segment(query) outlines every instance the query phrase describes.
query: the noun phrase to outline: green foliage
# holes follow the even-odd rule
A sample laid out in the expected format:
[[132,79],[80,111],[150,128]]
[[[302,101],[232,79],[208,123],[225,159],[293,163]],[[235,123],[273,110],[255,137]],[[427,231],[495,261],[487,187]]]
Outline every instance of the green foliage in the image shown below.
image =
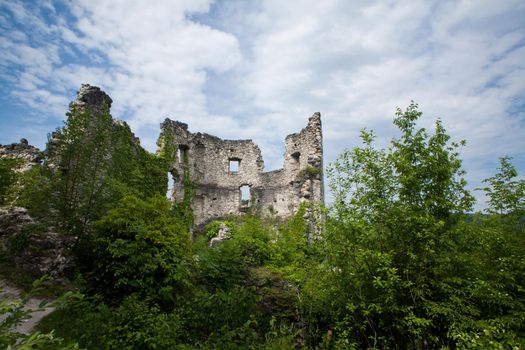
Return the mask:
[[221,225],[225,225],[230,231],[231,233],[234,229],[234,222],[230,221],[217,220],[213,220],[205,226],[206,237],[208,240],[218,235]]
[[[198,264],[200,277],[206,284],[208,288],[219,289],[229,288],[241,285],[249,267],[254,267],[261,266],[271,258],[273,248],[270,242],[270,236],[269,227],[263,224],[260,219],[253,217],[246,217],[245,221],[241,224],[232,226],[231,233],[232,239],[223,241],[216,247],[212,248],[206,247],[202,250],[198,252]],[[211,224],[211,228],[216,225]]]
[[[161,129],[161,133],[157,142],[157,145],[159,149],[158,154],[159,158],[163,159],[168,166],[176,161],[177,153],[177,149],[176,144],[174,138],[174,133],[172,129],[168,123],[168,126],[163,125],[163,129]],[[184,162],[187,163],[187,158]]]
[[51,218],[50,212],[52,207],[54,207],[53,203],[54,198],[52,190],[53,184],[53,174],[50,168],[45,165],[33,165],[30,169],[19,175],[18,183],[14,187],[11,194],[14,198],[14,204],[28,209],[31,214],[36,217],[47,220]]
[[[12,329],[21,324],[26,320],[30,318],[32,311],[38,311],[28,309],[26,306],[31,293],[20,298],[12,299],[4,298],[0,299],[0,346],[5,349],[18,349],[22,350],[37,349],[48,349],[67,350],[80,349],[76,343],[66,343],[61,337],[56,337],[53,330],[46,332],[35,331],[28,335],[16,332]],[[34,285],[37,288],[38,279]]]
[[128,125],[124,123],[113,125],[112,142],[112,167],[111,178],[128,188],[128,190],[134,190],[137,195],[144,199],[158,194],[163,196],[167,191],[167,176],[168,166],[166,158],[157,156],[148,152],[138,145]]
[[53,156],[52,161],[57,163],[58,171],[54,175],[53,192],[56,196],[54,201],[60,222],[63,227],[76,233],[84,233],[90,223],[102,214],[104,207],[102,200],[105,196],[106,188],[106,180],[111,167],[111,142],[112,120],[107,107],[100,113],[96,115],[90,111],[80,111],[72,104],[65,127],[57,130],[52,141],[48,145],[48,150]]
[[484,181],[488,186],[482,189],[488,197],[489,213],[506,214],[512,214],[519,215],[524,213],[525,209],[525,179],[516,179],[518,175],[516,168],[512,165],[510,157],[500,157],[500,166],[498,169],[498,173]]
[[373,143],[375,137],[373,133],[362,129],[361,136],[364,146],[355,148],[351,151],[346,150],[328,170],[328,174],[331,179],[330,187],[335,197],[335,204],[333,208],[337,217],[343,219],[349,216],[357,216],[369,222],[373,221],[381,222],[381,218],[395,206],[426,215],[426,213],[437,219],[448,219],[454,214],[470,210],[474,200],[465,188],[464,172],[461,168],[461,161],[457,150],[465,141],[449,143],[449,138],[439,119],[436,123],[434,134],[430,135],[424,128],[416,129],[416,120],[422,116],[413,102],[404,113],[398,108],[394,122],[401,132],[401,139],[392,139],[391,146],[388,150],[374,148]]
[[103,337],[103,341],[106,349],[179,349],[178,345],[181,335],[181,322],[176,314],[172,313],[168,314],[161,313],[159,309],[155,306],[151,307],[147,302],[140,301],[135,295],[125,299],[123,303],[114,311],[115,314],[109,323],[107,332]]
[[54,330],[57,335],[67,341],[74,341],[78,343],[80,347],[87,349],[100,349],[105,348],[105,342],[104,337],[108,332],[109,324],[114,316],[114,312],[99,298],[94,298],[90,299],[84,298],[69,301],[50,314],[45,317],[37,326],[38,331],[46,333]]
[[15,159],[1,158],[0,161],[0,206],[5,205],[8,201],[8,194],[11,187],[16,183],[17,179],[17,174],[15,170],[18,165],[19,165],[20,161]]
[[72,104],[64,127],[57,129],[49,140],[47,148],[47,162],[41,166],[36,166],[20,176],[19,185],[14,194],[16,204],[28,208],[33,215],[43,217],[48,221],[55,221],[65,232],[81,235],[90,231],[94,222],[99,219],[125,194],[132,193],[142,198],[150,197],[156,194],[165,194],[167,189],[167,169],[165,160],[147,152],[138,143],[127,124],[114,121],[105,107],[98,114],[88,110],[79,110]]
[[424,212],[429,212],[436,218],[445,219],[454,213],[461,213],[472,208],[473,198],[465,188],[466,182],[462,177],[465,172],[461,168],[461,161],[457,150],[460,145],[464,145],[465,141],[449,143],[450,137],[446,132],[440,120],[436,121],[434,135],[429,135],[424,128],[416,129],[416,122],[420,117],[422,113],[418,111],[418,105],[412,102],[404,113],[398,108],[394,123],[400,130],[402,134],[401,138],[392,140],[392,152],[391,157],[397,177],[399,200],[411,206],[412,209],[419,209]]
[[31,236],[35,235],[42,232],[46,228],[41,224],[27,224],[22,227],[19,233],[17,233],[9,237],[7,245],[9,250],[10,254],[15,255],[19,252],[25,249],[29,246]]
[[443,282],[438,275],[447,261],[446,256],[451,243],[447,235],[462,213],[471,209],[473,199],[466,189],[457,149],[461,143],[449,143],[449,138],[440,121],[436,121],[435,133],[430,134],[424,129],[416,129],[416,121],[422,116],[413,102],[404,112],[398,109],[394,123],[400,129],[401,138],[392,140],[389,150],[376,149],[373,145],[374,134],[366,131],[361,132],[364,146],[344,153],[328,170],[335,199],[330,218],[327,222],[325,252],[328,259],[316,272],[314,277],[329,287],[323,291],[325,301],[312,303],[313,312],[323,314],[322,308],[329,306],[331,325],[335,331],[335,347],[362,348],[411,348],[438,347],[453,343],[443,328],[437,327],[432,310],[450,296],[437,293],[437,284],[443,288]]
[[448,233],[448,239],[451,249],[443,254],[442,263],[434,279],[435,292],[443,297],[439,303],[431,303],[429,309],[435,319],[440,323],[449,327],[450,342],[462,349],[467,348],[483,349],[490,348],[500,348],[505,349],[518,348],[525,340],[525,330],[523,326],[525,318],[525,289],[523,288],[525,280],[525,232],[522,227],[516,232],[517,226],[511,226],[495,217],[479,216],[471,223],[462,223]]
[[[505,349],[521,349],[525,341],[525,229],[523,222],[524,183],[507,157],[502,158],[498,174],[484,181],[490,206],[488,214],[465,215],[472,207],[473,199],[465,187],[458,150],[464,142],[453,143],[438,119],[433,133],[416,126],[421,113],[413,102],[404,112],[398,109],[394,123],[401,133],[386,150],[375,147],[373,132],[362,130],[363,146],[345,151],[329,169],[334,203],[321,218],[318,236],[312,239],[312,216],[315,208],[304,206],[290,220],[264,219],[249,215],[208,223],[205,236],[192,243],[189,238],[193,217],[190,204],[196,189],[185,167],[183,202],[172,205],[165,197],[166,175],[176,156],[175,142],[169,130],[163,130],[159,141],[160,153],[155,156],[143,150],[135,141],[128,125],[112,122],[108,112],[97,120],[73,110],[53,152],[60,162],[57,173],[46,165],[35,167],[8,188],[18,203],[26,203],[34,213],[59,213],[71,232],[83,232],[77,243],[78,284],[87,297],[68,302],[44,320],[34,341],[54,341],[55,335],[89,349]],[[10,242],[13,249],[23,249],[38,227],[28,226]],[[217,235],[221,222],[229,226],[231,238],[209,248],[208,239]],[[58,206],[68,193],[69,214]],[[304,176],[316,177],[319,170],[306,168]],[[87,125],[103,135],[81,132]],[[99,162],[97,174],[90,173],[94,161]],[[91,149],[93,136],[99,148]],[[13,344],[9,334],[5,344]],[[95,177],[88,179],[83,170]]]
[[314,178],[320,174],[321,174],[322,170],[321,168],[310,166],[312,165],[307,165],[303,170],[305,175],[309,178]]
[[170,202],[163,196],[158,195],[145,201],[133,196],[126,196],[97,223],[96,232],[92,244],[94,259],[91,271],[87,274],[89,283],[94,290],[101,290],[109,301],[120,300],[124,296],[136,293],[141,296],[150,298],[164,305],[172,305],[178,293],[183,291],[189,282],[189,270],[191,261],[189,255],[189,234],[169,212]]
[[308,208],[303,204],[296,214],[290,219],[278,226],[278,229],[273,234],[271,257],[267,264],[271,270],[281,273],[287,280],[296,283],[303,281],[305,271],[307,267],[308,241],[308,225],[304,217],[305,213]]

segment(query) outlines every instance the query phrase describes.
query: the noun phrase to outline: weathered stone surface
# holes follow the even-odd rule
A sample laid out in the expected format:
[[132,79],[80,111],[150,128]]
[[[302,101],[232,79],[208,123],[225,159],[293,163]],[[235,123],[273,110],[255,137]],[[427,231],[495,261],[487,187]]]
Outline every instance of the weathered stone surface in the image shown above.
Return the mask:
[[[71,104],[72,109],[81,113],[85,112],[89,113],[89,119],[92,123],[87,126],[84,135],[87,140],[96,128],[92,128],[104,113],[110,113],[111,104],[113,102],[109,95],[98,87],[87,84],[82,84],[80,88],[77,92],[77,97]],[[60,140],[61,134],[56,132],[52,132],[47,144],[46,155],[48,164],[51,168],[55,168],[58,166],[57,161],[57,155],[60,151],[56,148]],[[113,130],[121,130],[125,128],[129,129],[128,124],[124,121],[112,118],[111,123],[112,121]],[[140,140],[131,132],[131,136],[136,146],[140,146]],[[70,114],[68,118],[72,117]]]
[[259,296],[257,307],[261,313],[269,316],[273,316],[281,318],[286,318],[295,323],[297,322],[296,317],[295,306],[297,302],[298,291],[297,287],[293,285],[284,279],[277,273],[271,271],[264,267],[249,268],[246,284],[248,288],[253,289],[255,294]]
[[63,277],[73,270],[74,266],[74,262],[69,250],[73,244],[73,238],[53,232],[46,231],[32,236],[30,238],[28,247],[20,252],[15,258],[15,264],[19,267],[29,272],[36,277],[47,275],[57,278]]
[[[63,277],[74,268],[74,262],[70,253],[70,249],[74,243],[74,238],[57,233],[50,228],[31,231],[24,231],[24,227],[30,225],[34,226],[38,224],[28,213],[25,208],[17,207],[0,208],[0,239],[3,246],[7,248],[16,266],[30,273],[35,277],[40,277],[44,275],[49,275],[56,278]],[[12,243],[15,242],[23,242],[23,246],[14,247]]]
[[27,224],[34,224],[35,222],[32,217],[28,214],[27,209],[20,207],[0,207],[0,238],[8,235],[12,235],[20,232],[23,226]]
[[222,242],[222,241],[227,240],[231,238],[230,230],[226,224],[222,223],[221,222],[217,236],[212,238],[209,243],[209,246],[212,247],[216,246]]
[[19,143],[15,143],[7,145],[0,145],[0,158],[4,158],[17,159],[21,161],[19,165],[16,170],[22,172],[29,170],[32,166],[40,163],[43,158],[43,153],[37,148],[33,146],[28,143],[27,139],[22,138]]
[[98,87],[87,84],[82,84],[78,91],[76,100],[71,103],[80,110],[86,110],[87,107],[91,112],[96,114],[100,113],[105,106],[109,110],[113,101],[107,94]]
[[[184,198],[185,174],[189,175],[189,180],[196,185],[196,192],[192,204],[196,226],[227,215],[250,212],[266,215],[275,215],[279,217],[288,217],[296,213],[302,202],[320,203],[324,202],[323,177],[323,155],[321,117],[320,113],[315,113],[309,120],[308,125],[298,133],[287,136],[285,142],[285,155],[283,168],[275,171],[264,172],[264,163],[259,147],[251,140],[224,140],[208,134],[189,132],[187,124],[167,119],[161,124],[161,133],[158,144],[160,148],[166,140],[173,140],[175,148],[178,149],[177,158],[173,164],[171,172],[174,179],[172,198],[176,201],[180,201]],[[241,195],[242,186],[249,186],[249,199],[243,201]]]

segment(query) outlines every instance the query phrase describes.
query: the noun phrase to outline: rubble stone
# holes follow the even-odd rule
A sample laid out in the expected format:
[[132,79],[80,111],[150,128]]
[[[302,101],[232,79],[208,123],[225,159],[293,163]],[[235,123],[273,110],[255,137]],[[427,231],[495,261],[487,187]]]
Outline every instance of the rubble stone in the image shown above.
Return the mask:
[[[16,266],[28,272],[37,278],[47,275],[57,278],[66,276],[74,268],[74,261],[70,249],[74,243],[74,237],[68,236],[54,232],[52,227],[38,228],[38,222],[31,217],[25,208],[19,207],[4,207],[0,209],[0,242],[4,247],[12,258]],[[33,227],[38,229],[28,231],[27,227]]]
[[33,166],[40,163],[43,158],[43,153],[36,147],[29,145],[28,140],[24,138],[22,138],[19,143],[14,143],[7,145],[0,145],[0,158],[9,159],[15,159],[20,160],[20,165],[15,169],[20,172],[24,172],[28,170]]

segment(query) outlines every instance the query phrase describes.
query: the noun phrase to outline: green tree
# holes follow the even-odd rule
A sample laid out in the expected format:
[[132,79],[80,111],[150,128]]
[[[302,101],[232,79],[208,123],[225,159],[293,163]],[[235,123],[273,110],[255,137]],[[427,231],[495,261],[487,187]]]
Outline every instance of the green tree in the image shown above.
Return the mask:
[[405,111],[397,110],[394,122],[401,132],[401,136],[392,140],[389,150],[377,149],[373,146],[374,134],[367,131],[362,132],[363,146],[346,152],[329,168],[330,186],[336,198],[327,221],[325,247],[328,260],[320,265],[313,278],[323,282],[322,298],[312,301],[312,312],[323,318],[323,307],[330,310],[331,327],[335,328],[338,347],[351,348],[416,348],[433,347],[447,343],[443,333],[435,329],[429,309],[429,300],[440,299],[434,292],[435,277],[447,239],[447,233],[462,213],[471,209],[473,199],[466,189],[457,148],[463,143],[453,143],[438,119],[433,134],[415,124],[422,114],[413,102]]
[[46,165],[37,164],[33,166],[28,170],[19,175],[17,184],[13,187],[11,196],[14,197],[13,204],[27,208],[32,216],[36,217],[44,221],[52,221],[53,217],[50,209],[54,208],[54,200],[53,185],[54,175],[51,169]]
[[102,199],[107,189],[107,183],[108,173],[111,168],[111,142],[112,120],[107,107],[101,113],[95,114],[88,110],[80,110],[72,103],[65,126],[55,132],[53,137],[48,144],[48,150],[52,166],[56,166],[57,170],[54,176],[54,192],[56,196],[54,203],[58,212],[60,221],[66,230],[70,230],[77,233],[83,233],[91,222],[101,215],[104,201]]
[[488,202],[489,206],[488,211],[490,213],[503,214],[522,214],[525,209],[525,179],[517,179],[518,173],[515,167],[511,162],[511,157],[501,157],[498,173],[482,182],[488,185],[482,189],[488,198]]
[[455,142],[450,142],[450,137],[446,132],[440,120],[436,121],[434,134],[430,135],[424,128],[416,129],[416,122],[422,115],[416,104],[412,102],[405,112],[398,108],[394,122],[401,132],[401,138],[392,140],[392,151],[390,156],[394,165],[398,189],[399,201],[412,209],[428,213],[438,219],[447,219],[452,214],[465,212],[472,209],[473,197],[465,188],[466,182],[462,176],[466,173],[462,170],[458,147],[465,145],[465,141]]
[[93,222],[99,219],[124,195],[130,193],[143,198],[166,193],[167,187],[167,160],[149,153],[142,148],[126,123],[113,120],[107,107],[96,113],[88,109],[79,110],[73,103],[64,127],[55,132],[49,142],[47,151],[49,166],[54,171],[51,175],[51,203],[58,214],[58,219],[66,231],[82,234],[90,230]]

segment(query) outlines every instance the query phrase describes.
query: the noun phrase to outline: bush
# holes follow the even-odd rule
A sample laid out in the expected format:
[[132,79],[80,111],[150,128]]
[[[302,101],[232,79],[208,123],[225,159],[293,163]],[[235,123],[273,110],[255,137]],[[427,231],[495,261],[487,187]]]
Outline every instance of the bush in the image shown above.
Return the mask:
[[8,201],[8,194],[10,189],[16,182],[17,178],[17,174],[15,171],[16,167],[20,164],[20,160],[5,158],[0,158],[0,206],[5,205]]
[[131,196],[126,196],[102,219],[96,225],[96,233],[92,241],[94,259],[92,267],[87,267],[86,278],[93,292],[99,291],[104,294],[108,302],[120,302],[125,296],[137,293],[144,298],[151,299],[169,308],[175,301],[178,294],[183,292],[191,283],[190,275],[192,262],[190,254],[189,233],[182,228],[177,219],[170,215],[170,203],[164,196],[157,196],[144,200]]

